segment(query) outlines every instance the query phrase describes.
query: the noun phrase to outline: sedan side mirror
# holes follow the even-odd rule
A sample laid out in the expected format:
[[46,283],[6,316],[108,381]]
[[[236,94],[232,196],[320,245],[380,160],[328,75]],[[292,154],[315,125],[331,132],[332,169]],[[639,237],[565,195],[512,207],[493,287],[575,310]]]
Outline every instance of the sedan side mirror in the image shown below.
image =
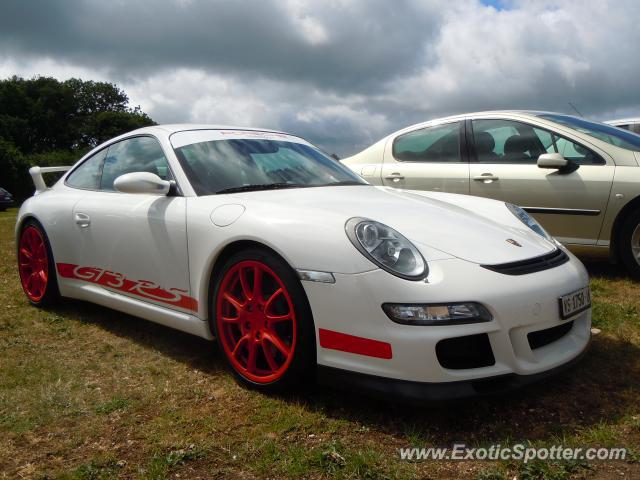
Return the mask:
[[557,153],[545,153],[547,154],[542,154],[538,157],[537,164],[538,168],[553,169],[560,169],[565,167],[568,165],[569,161],[562,156],[561,154]]
[[170,192],[171,184],[169,181],[163,180],[156,174],[149,172],[132,172],[117,177],[114,182],[114,187],[117,191],[125,193],[161,195],[166,195]]
[[564,174],[566,173],[570,173],[578,169],[579,165],[565,158],[559,153],[548,153],[539,155],[537,162],[537,167],[545,169],[555,169]]

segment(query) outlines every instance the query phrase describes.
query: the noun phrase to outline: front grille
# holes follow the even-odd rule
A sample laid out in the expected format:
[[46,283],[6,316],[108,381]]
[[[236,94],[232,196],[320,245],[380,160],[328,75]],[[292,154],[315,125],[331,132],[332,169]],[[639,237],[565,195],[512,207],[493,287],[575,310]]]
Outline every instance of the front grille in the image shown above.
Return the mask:
[[521,275],[533,273],[548,269],[550,269],[565,263],[569,260],[569,256],[561,249],[557,249],[550,253],[525,260],[500,264],[486,265],[480,265],[484,268],[500,273],[508,275]]
[[490,366],[495,364],[495,360],[487,333],[474,335],[445,339],[438,342],[436,346],[436,352],[439,363],[445,368],[452,369],[466,369]]
[[571,331],[574,322],[572,321],[554,327],[538,331],[528,333],[527,337],[531,350],[545,346],[558,340]]

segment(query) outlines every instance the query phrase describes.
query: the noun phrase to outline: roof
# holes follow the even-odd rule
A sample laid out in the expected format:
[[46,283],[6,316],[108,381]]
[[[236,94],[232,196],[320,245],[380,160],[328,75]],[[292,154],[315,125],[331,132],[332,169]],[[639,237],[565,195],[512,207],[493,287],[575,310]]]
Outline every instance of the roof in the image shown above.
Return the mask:
[[193,124],[186,123],[182,124],[171,124],[155,125],[134,130],[138,133],[149,133],[156,132],[159,130],[169,134],[181,131],[196,130],[227,130],[250,131],[255,131],[279,133],[286,133],[281,131],[272,129],[251,127],[230,126],[226,125],[206,124]]

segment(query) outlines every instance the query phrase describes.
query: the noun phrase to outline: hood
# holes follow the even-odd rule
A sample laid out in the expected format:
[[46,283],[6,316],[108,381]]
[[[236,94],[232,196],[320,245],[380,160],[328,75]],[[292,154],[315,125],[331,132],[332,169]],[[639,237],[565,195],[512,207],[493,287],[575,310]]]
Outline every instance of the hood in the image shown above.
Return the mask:
[[[232,203],[242,204],[252,213],[264,221],[281,221],[290,224],[295,215],[303,211],[307,219],[316,219],[319,226],[343,228],[348,218],[363,217],[383,223],[395,229],[424,251],[428,247],[471,262],[483,264],[495,264],[528,259],[553,251],[556,247],[552,242],[541,237],[527,227],[508,211],[503,202],[484,199],[477,202],[462,202],[465,206],[458,205],[454,202],[384,187],[364,186],[335,186],[248,192],[225,196]],[[475,197],[453,195],[467,200]]]

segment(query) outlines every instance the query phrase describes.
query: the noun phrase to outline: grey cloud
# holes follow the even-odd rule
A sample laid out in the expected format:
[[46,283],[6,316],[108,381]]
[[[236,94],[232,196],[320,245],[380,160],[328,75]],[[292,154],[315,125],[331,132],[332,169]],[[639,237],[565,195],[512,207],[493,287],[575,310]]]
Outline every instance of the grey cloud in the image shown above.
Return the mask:
[[[234,1],[230,0],[122,1],[73,0],[61,1],[7,0],[0,15],[0,70],[21,74],[68,75],[70,71],[96,71],[96,76],[118,82],[155,120],[162,122],[194,121],[280,128],[306,137],[327,150],[344,155],[355,152],[400,127],[444,115],[489,109],[521,108],[571,112],[570,101],[586,115],[601,119],[640,113],[640,98],[637,94],[640,62],[636,49],[640,41],[640,4],[635,0],[582,1],[510,0],[502,2],[504,11],[485,6],[477,0],[436,1],[408,0],[292,0]],[[55,63],[49,72],[36,70],[46,57]]]
[[437,32],[437,3],[430,8],[417,8],[408,0],[303,3],[296,7],[296,2],[276,1],[205,1],[159,2],[155,0],[142,0],[131,2],[70,0],[62,2],[41,2],[34,0],[11,0],[4,3],[0,24],[0,50],[35,56],[47,55],[70,62],[109,68],[116,77],[129,78],[178,67],[202,68],[217,73],[241,73],[248,76],[263,76],[304,82],[321,87],[346,91],[377,87],[388,80],[419,68],[416,55],[424,42]]

